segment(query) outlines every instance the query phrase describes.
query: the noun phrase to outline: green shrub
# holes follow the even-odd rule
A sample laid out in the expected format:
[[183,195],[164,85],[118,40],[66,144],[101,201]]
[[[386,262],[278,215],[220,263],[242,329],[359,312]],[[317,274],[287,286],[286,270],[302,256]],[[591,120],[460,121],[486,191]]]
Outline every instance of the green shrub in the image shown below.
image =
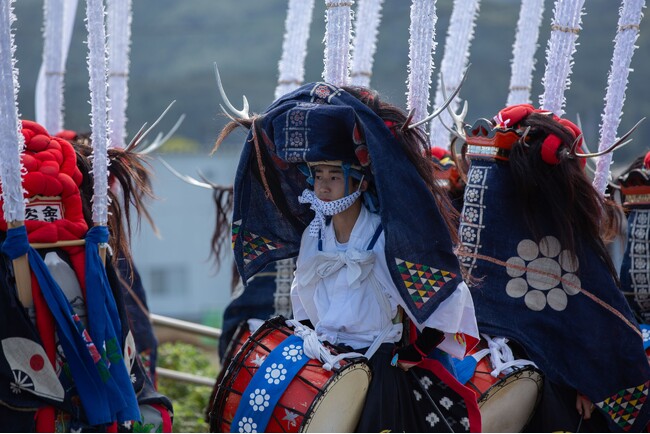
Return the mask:
[[[210,387],[158,377],[158,390],[172,401],[174,408],[174,415],[173,432],[208,432],[209,427],[205,417],[205,411],[207,407],[211,391]],[[176,342],[168,342],[160,345],[158,349],[158,366],[165,368],[215,379],[218,369],[212,357],[203,350],[189,344]]]

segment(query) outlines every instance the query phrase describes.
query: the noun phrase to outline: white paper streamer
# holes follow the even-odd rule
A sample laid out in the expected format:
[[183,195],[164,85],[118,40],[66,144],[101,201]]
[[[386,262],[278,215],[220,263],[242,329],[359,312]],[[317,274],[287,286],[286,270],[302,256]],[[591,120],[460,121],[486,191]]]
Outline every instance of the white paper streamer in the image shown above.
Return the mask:
[[519,104],[531,103],[531,92],[532,80],[535,63],[535,53],[538,46],[539,28],[541,23],[544,10],[544,0],[523,0],[520,11],[515,40],[513,47],[513,56],[511,66],[511,76],[508,96],[506,105],[509,106]]
[[[642,10],[645,6],[645,0],[623,0],[619,13],[618,29],[615,39],[615,46],[608,81],[608,85],[605,100],[606,104],[603,112],[600,133],[599,152],[609,148],[616,140],[616,135],[622,113],[630,68],[630,63],[636,47],[635,43],[638,37],[640,23],[643,16]],[[594,188],[603,196],[610,178],[610,167],[612,160],[612,152],[598,157],[593,183]]]
[[92,157],[94,185],[94,193],[92,201],[93,223],[100,225],[107,225],[108,203],[108,169],[107,144],[109,135],[107,89],[106,83],[107,75],[106,36],[104,20],[104,8],[102,0],[87,0],[86,9],[86,24],[88,32],[88,59],[91,112],[91,137],[93,149]]
[[279,74],[278,83],[274,93],[276,99],[285,94],[290,92],[300,86],[304,79],[304,64],[307,53],[307,44],[309,37],[314,5],[314,0],[289,0],[288,10],[285,25],[285,32],[282,49],[282,55],[279,65]]
[[413,0],[411,5],[410,14],[409,60],[407,84],[407,107],[408,111],[414,110],[413,122],[417,122],[425,118],[428,112],[430,92],[430,86],[432,81],[433,57],[436,45],[435,40],[435,27],[437,22],[436,7],[436,0]]
[[350,48],[352,12],[351,7],[354,3],[352,0],[325,0],[326,12],[326,23],[325,46],[324,65],[323,80],[337,86],[343,86],[348,84],[349,79],[348,74],[348,70],[350,59]]
[[25,221],[25,208],[24,191],[22,187],[22,164],[20,160],[20,155],[24,147],[24,139],[21,130],[17,106],[18,82],[18,74],[15,64],[14,54],[15,50],[14,37],[11,27],[15,19],[12,0],[0,0],[0,133],[0,178],[2,185],[3,209],[6,222]]
[[369,87],[372,70],[377,38],[378,29],[380,22],[382,5],[384,0],[359,0],[355,20],[353,50],[350,72],[350,81],[352,85],[359,86]]
[[540,97],[540,105],[543,109],[548,110],[561,117],[564,113],[563,107],[565,102],[564,94],[570,85],[570,75],[573,64],[573,56],[576,50],[575,45],[581,26],[582,9],[585,0],[556,0],[554,8],[554,16],[551,27],[551,33],[546,52],[547,63],[543,79],[544,93]]
[[[448,31],[440,72],[444,78],[446,95],[450,95],[459,85],[468,62],[471,43],[474,36],[474,28],[480,5],[480,0],[454,0],[453,8]],[[442,122],[448,127],[453,126],[453,121],[449,113],[445,110],[436,118],[431,120],[430,141],[431,145],[444,148],[448,148],[450,140],[449,133]],[[442,106],[445,100],[439,74],[435,102],[435,107]],[[461,99],[457,96],[449,105],[449,109],[456,112]]]
[[64,128],[64,80],[70,43],[74,25],[78,0],[46,0],[44,7],[45,22],[43,60],[37,79],[35,93],[35,120],[46,128],[50,133],[55,134]]
[[126,113],[128,102],[128,88],[129,60],[132,16],[131,11],[132,0],[107,0],[108,58],[109,70],[108,81],[111,110],[111,133],[108,147],[124,147],[126,142],[126,124],[127,118]]

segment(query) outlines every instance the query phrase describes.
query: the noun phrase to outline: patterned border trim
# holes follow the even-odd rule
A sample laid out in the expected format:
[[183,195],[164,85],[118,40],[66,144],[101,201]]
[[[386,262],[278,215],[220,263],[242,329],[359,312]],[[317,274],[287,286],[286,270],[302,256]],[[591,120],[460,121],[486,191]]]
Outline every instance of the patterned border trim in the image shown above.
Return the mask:
[[630,275],[631,284],[634,295],[634,299],[641,308],[643,312],[650,311],[650,210],[632,210],[633,215],[628,232],[628,237],[630,261],[630,267],[628,271]]
[[[482,230],[486,227],[483,223],[485,210],[484,199],[487,188],[486,184],[490,168],[472,166],[468,173],[468,182],[465,190],[464,203],[459,230],[461,245],[458,252],[458,256],[463,265],[467,268],[469,273],[472,273],[476,265],[477,257],[481,244],[481,238]],[[463,252],[472,253],[468,256],[463,255]]]

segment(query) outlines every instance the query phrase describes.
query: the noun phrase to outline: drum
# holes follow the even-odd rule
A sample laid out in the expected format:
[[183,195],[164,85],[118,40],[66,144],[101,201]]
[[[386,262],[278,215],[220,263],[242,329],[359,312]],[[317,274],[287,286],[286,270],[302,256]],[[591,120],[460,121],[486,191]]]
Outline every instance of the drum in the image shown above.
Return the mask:
[[[543,374],[537,368],[530,366],[515,368],[513,372],[495,377],[490,374],[494,369],[489,354],[479,358],[477,362],[474,374],[465,385],[474,391],[477,399],[481,415],[483,432],[520,432],[530,420],[540,399],[543,385]],[[487,347],[483,340],[468,356],[479,353]]]
[[[293,334],[293,329],[286,325],[286,320],[280,316],[267,321],[249,337],[232,360],[218,386],[216,395],[210,410],[211,432],[353,432],[358,422],[372,374],[365,358],[341,360],[340,367],[327,371],[319,360],[307,358],[302,351],[302,340]],[[326,346],[334,356],[339,353],[334,347]]]

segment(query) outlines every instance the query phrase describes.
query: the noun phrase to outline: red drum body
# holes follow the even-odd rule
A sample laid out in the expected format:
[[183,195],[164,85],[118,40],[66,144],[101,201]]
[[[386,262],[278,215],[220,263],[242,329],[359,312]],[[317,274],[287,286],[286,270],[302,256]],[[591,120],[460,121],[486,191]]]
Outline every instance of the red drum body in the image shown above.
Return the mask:
[[[266,432],[350,432],[354,431],[361,413],[371,376],[370,369],[363,358],[348,361],[342,359],[340,368],[329,371],[323,369],[320,361],[311,359],[301,368],[277,401],[265,429]],[[210,412],[212,422],[210,427],[212,432],[225,432],[238,431],[238,426],[231,427],[240,403],[248,404],[256,398],[252,396],[243,396],[249,384],[271,352],[280,346],[285,339],[293,334],[292,328],[288,327],[284,318],[277,317],[267,321],[247,339],[233,358],[217,388],[217,393]],[[261,427],[246,426],[242,429],[255,428],[259,432]],[[328,347],[333,354],[338,354],[333,347]]]
[[[540,399],[543,386],[543,374],[537,368],[530,366],[518,368],[506,375],[502,374],[494,378],[490,373],[494,370],[489,354],[479,360],[473,376],[465,385],[474,391],[477,399],[482,421],[482,431],[487,432],[520,432],[530,420]],[[487,347],[482,341],[472,352],[471,355]]]

